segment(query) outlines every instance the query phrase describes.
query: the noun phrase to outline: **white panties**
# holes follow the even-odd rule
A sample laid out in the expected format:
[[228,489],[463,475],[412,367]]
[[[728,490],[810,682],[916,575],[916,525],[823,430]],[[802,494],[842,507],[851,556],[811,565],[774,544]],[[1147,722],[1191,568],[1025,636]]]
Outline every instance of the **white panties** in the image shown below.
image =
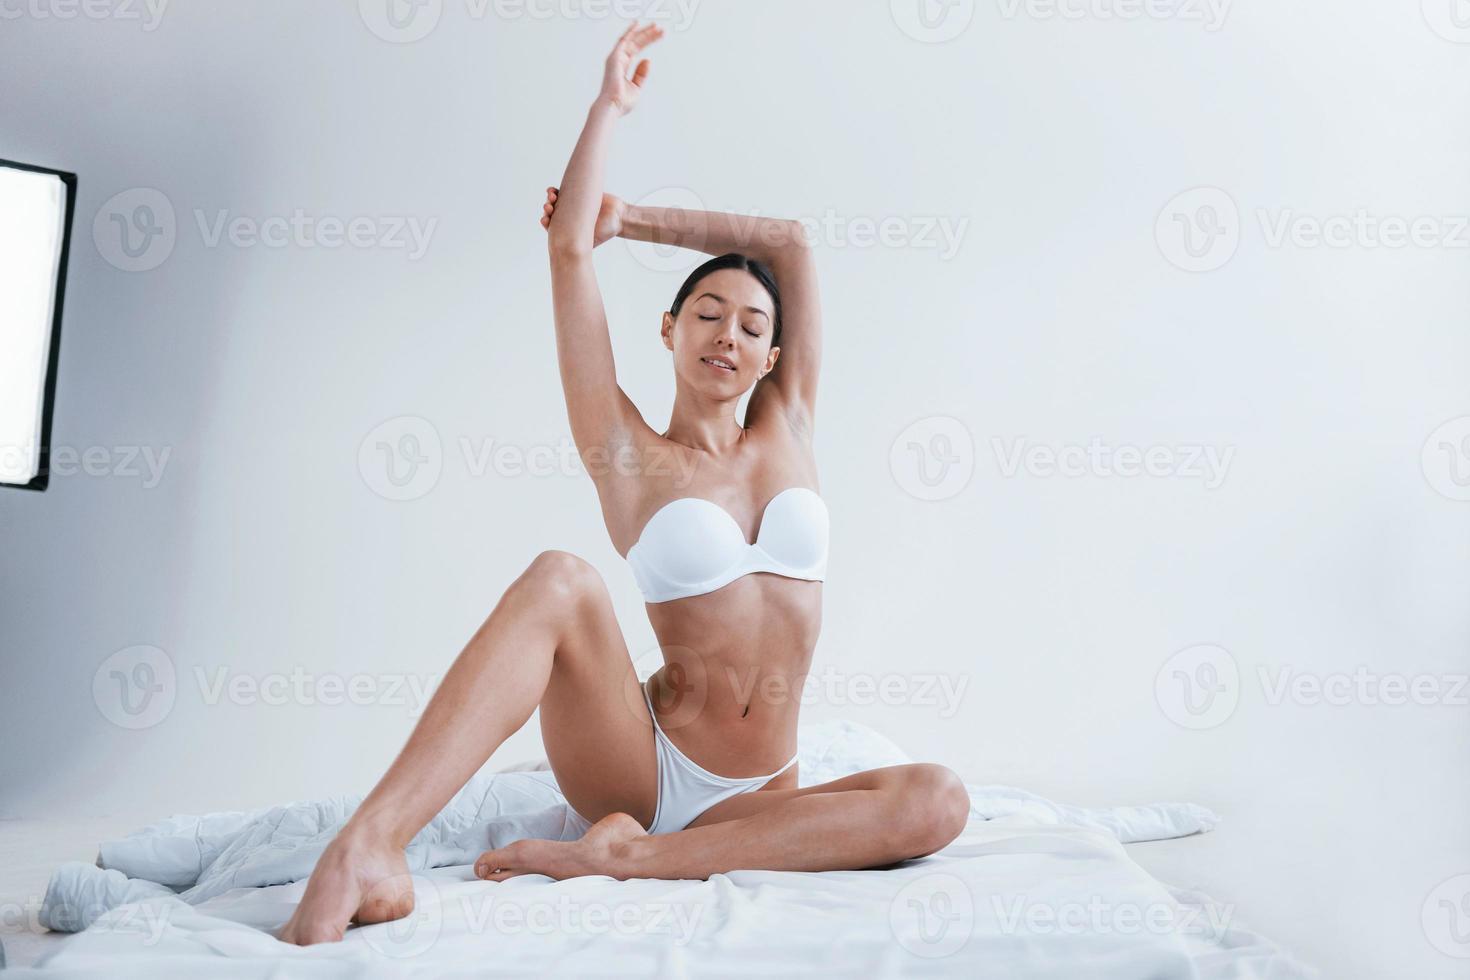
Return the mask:
[[740,778],[725,777],[711,773],[690,759],[673,744],[658,723],[645,682],[643,692],[655,729],[658,772],[658,796],[655,815],[648,830],[650,834],[669,833],[683,829],[701,814],[718,803],[740,794],[757,790],[798,761],[796,755],[773,774]]

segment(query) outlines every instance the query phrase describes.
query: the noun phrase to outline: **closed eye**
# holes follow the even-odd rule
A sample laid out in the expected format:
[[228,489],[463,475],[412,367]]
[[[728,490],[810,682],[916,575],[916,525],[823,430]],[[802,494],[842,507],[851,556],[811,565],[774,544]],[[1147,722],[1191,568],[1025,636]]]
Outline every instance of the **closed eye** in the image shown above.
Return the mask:
[[[716,316],[706,316],[700,315],[698,319],[709,321],[717,320],[720,318]],[[760,337],[761,333],[752,331],[747,328],[744,328],[746,333],[754,337]]]

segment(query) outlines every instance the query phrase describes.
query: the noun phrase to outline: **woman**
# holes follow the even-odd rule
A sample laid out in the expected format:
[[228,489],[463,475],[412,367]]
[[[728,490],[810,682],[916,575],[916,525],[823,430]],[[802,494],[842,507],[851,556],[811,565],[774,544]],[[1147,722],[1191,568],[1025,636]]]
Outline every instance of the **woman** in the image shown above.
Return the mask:
[[[818,492],[811,437],[821,344],[814,262],[797,222],[762,218],[743,236],[733,215],[628,206],[602,192],[606,149],[614,122],[633,108],[650,66],[642,59],[629,79],[631,59],[662,35],[659,26],[634,24],[618,40],[560,188],[550,188],[541,221],[548,233],[558,357],[573,437],[594,478],[612,543],[632,566],[666,662],[641,690],[604,582],[589,563],[567,552],[545,551],[514,581],[450,668],[398,758],[322,855],[282,939],[301,944],[340,939],[348,922],[371,923],[403,917],[414,907],[404,847],[538,706],[547,756],[561,792],[587,829],[574,841],[521,840],[479,857],[476,875],[498,881],[516,875],[700,878],[734,869],[819,870],[879,867],[937,851],[960,834],[969,813],[968,795],[955,773],[933,764],[891,766],[800,789],[795,762],[800,691],[819,631],[829,516]],[[619,387],[590,251],[613,236],[698,249],[719,256],[693,272],[662,319],[661,338],[673,357],[677,393],[668,431],[656,434]],[[743,427],[735,417],[738,401],[754,384]]]

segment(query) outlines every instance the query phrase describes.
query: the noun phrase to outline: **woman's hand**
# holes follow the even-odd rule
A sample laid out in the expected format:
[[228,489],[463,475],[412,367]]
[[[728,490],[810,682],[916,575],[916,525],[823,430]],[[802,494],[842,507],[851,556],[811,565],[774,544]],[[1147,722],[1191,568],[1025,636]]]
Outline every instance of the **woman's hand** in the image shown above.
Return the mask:
[[630,80],[628,74],[628,68],[634,57],[646,46],[662,37],[663,29],[655,22],[639,29],[636,19],[620,37],[606,60],[604,78],[599,99],[613,106],[620,115],[626,115],[636,104],[642,86],[649,73],[649,60],[639,60]]
[[[621,234],[626,205],[624,201],[614,195],[605,193],[602,198],[601,206],[594,227],[593,243],[595,247]],[[544,229],[548,231],[555,209],[558,192],[557,187],[547,187],[547,198],[540,221]]]

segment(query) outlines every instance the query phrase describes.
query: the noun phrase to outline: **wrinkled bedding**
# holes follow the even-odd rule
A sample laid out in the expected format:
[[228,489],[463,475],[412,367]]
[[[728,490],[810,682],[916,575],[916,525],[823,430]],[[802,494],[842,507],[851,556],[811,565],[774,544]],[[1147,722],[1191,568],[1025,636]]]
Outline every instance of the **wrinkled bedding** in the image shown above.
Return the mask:
[[[362,798],[350,796],[199,816],[173,816],[101,846],[96,865],[70,862],[53,873],[40,915],[48,928],[80,932],[16,977],[77,975],[270,977],[289,959],[291,976],[518,975],[546,972],[716,975],[837,974],[1167,978],[1306,977],[1314,975],[1207,897],[1158,883],[1127,856],[1123,843],[1179,837],[1211,830],[1218,819],[1208,809],[1184,802],[1093,809],[1062,805],[1013,787],[968,784],[972,810],[965,834],[939,853],[889,870],[815,873],[738,871],[701,881],[617,880],[597,875],[559,882],[534,874],[495,883],[476,880],[471,865],[480,852],[525,837],[572,840],[582,828],[542,764],[477,774],[411,842],[407,854],[419,899],[409,920],[350,929],[344,942],[301,948],[277,941],[273,934],[290,916],[318,856]],[[798,739],[801,786],[911,760],[887,739],[850,721],[803,726]]]

